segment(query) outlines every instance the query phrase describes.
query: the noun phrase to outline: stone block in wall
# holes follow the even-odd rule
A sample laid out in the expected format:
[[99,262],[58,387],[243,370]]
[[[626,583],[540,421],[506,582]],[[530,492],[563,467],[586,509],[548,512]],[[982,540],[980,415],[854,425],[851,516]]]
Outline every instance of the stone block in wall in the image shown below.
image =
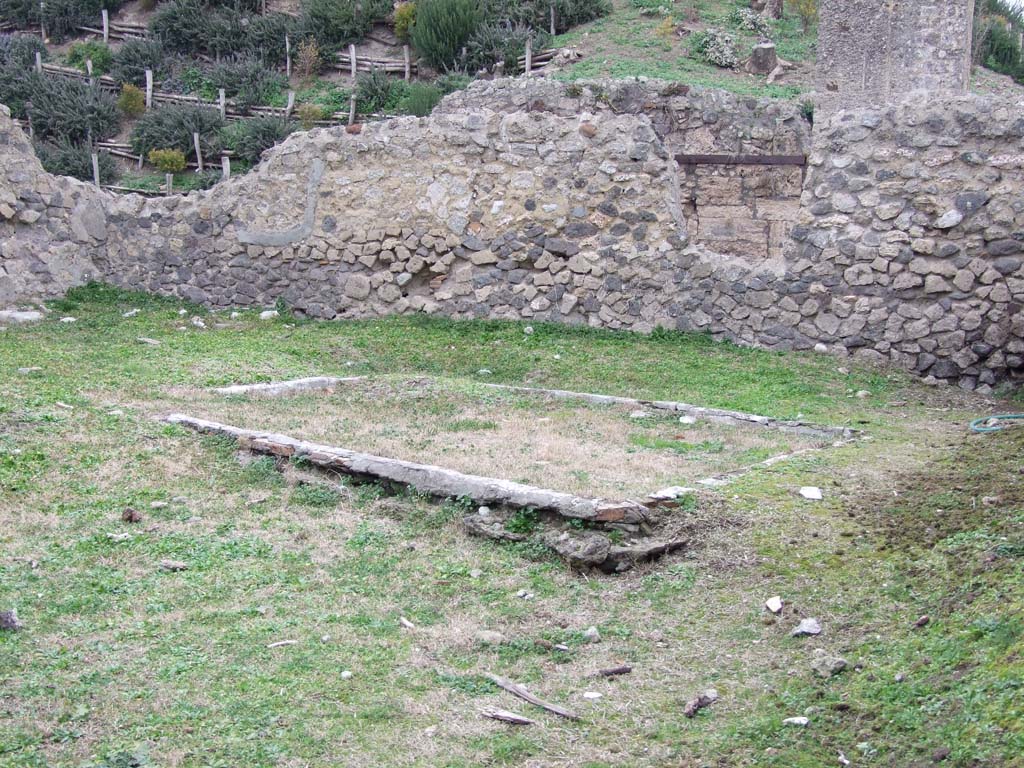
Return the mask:
[[754,218],[750,209],[745,206],[707,206],[698,210],[698,220],[695,237],[696,240],[714,250],[733,255],[760,258],[767,257],[769,223]]

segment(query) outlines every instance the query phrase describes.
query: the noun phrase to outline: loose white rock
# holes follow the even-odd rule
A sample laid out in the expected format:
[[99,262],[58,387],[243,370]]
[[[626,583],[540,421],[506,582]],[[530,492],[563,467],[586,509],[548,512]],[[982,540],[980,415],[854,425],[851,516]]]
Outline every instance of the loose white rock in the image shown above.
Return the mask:
[[237,311],[232,311],[229,316],[230,319],[235,320],[240,318],[241,317],[241,313]]
[[139,314],[141,310],[135,308],[122,313],[122,318],[130,318],[135,316]]
[[22,375],[28,375],[42,370],[42,368],[37,366],[33,366],[31,367],[24,367],[18,368],[18,373]]
[[630,419],[645,419],[650,418],[651,414],[646,411],[642,410],[635,410],[630,413],[629,416]]
[[686,425],[694,425],[697,421],[696,417],[689,415],[685,415],[680,417],[679,418],[679,423]]
[[33,310],[4,310],[0,312],[0,323],[23,324],[41,321],[44,317],[43,313]]
[[279,312],[275,310],[266,310],[259,313],[259,319],[264,320],[270,320],[279,317]]
[[158,346],[162,343],[157,340],[151,338],[145,337],[137,337],[136,341],[139,343],[152,346]]
[[674,500],[691,493],[695,493],[696,489],[688,487],[678,486],[672,486],[657,491],[649,495],[648,499],[655,500]]
[[59,318],[59,322],[67,324],[73,323],[77,322],[77,318],[69,316]]
[[783,724],[785,725],[801,727],[805,727],[810,723],[809,718],[801,716],[793,717],[787,718],[783,720]]
[[198,328],[203,329],[207,327],[205,322],[201,318],[197,316],[193,316],[190,321],[192,326]]
[[523,330],[524,334],[529,335],[533,334],[535,329],[531,326],[526,326]]
[[505,639],[501,632],[489,630],[480,630],[475,633],[475,639],[480,643],[487,645],[499,645],[503,643]]
[[822,633],[822,628],[818,621],[814,618],[806,618],[801,620],[797,627],[791,632],[791,636],[795,637],[804,636],[813,636]]
[[482,368],[477,371],[477,374],[482,376],[491,375],[492,371],[486,368]]
[[584,630],[583,637],[586,643],[599,643],[601,640],[601,636],[596,626],[593,625]]
[[343,670],[340,675],[341,679],[347,680],[352,678],[353,674],[350,670]]
[[168,503],[164,501],[154,501],[149,504],[151,509],[162,509],[168,507]]
[[784,603],[780,596],[774,596],[765,601],[765,606],[767,610],[774,614],[778,614],[782,611]]
[[860,399],[866,399],[871,395],[870,391],[866,390],[860,390],[856,392],[856,397]]
[[804,498],[810,500],[823,500],[823,495],[821,489],[817,487],[809,486],[807,487],[801,487],[799,493]]
[[604,696],[600,692],[592,691],[587,691],[582,694],[583,698],[590,700],[598,700]]

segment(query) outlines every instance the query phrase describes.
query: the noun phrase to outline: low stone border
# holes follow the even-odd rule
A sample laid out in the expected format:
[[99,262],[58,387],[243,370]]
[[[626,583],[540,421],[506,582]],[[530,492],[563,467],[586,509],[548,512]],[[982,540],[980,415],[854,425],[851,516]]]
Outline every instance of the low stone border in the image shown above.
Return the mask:
[[[368,480],[394,483],[440,498],[470,498],[479,508],[462,519],[466,530],[471,534],[499,541],[525,541],[530,536],[509,531],[506,524],[511,515],[510,510],[530,509],[547,514],[546,529],[539,537],[542,542],[576,567],[595,567],[610,573],[626,571],[638,562],[655,558],[686,546],[686,539],[658,540],[650,537],[662,510],[679,496],[675,493],[653,495],[647,503],[586,498],[500,479],[466,474],[434,466],[377,456],[300,440],[284,435],[246,429],[179,414],[170,414],[162,420],[203,433],[234,438],[240,446],[253,452],[288,458],[301,458],[318,468]],[[612,540],[611,532],[625,533],[633,538],[624,546]],[[573,520],[586,522],[590,527],[579,528],[570,524]]]
[[[745,426],[754,425],[813,437],[849,439],[858,434],[858,430],[774,418],[737,411],[699,406],[677,401],[657,401],[609,395],[491,383],[473,382],[487,388],[566,399],[576,399],[598,404],[615,404],[676,412],[718,423]],[[248,385],[239,385],[212,389],[215,393],[224,395],[255,394],[271,396],[283,396],[298,391],[312,391],[332,388],[338,385],[367,380],[367,376],[349,377],[316,377]]]
[[349,383],[362,380],[366,377],[329,377],[322,376],[302,378],[278,382],[270,382],[212,388],[214,393],[222,395],[234,395],[283,396],[305,391],[318,391],[332,388],[340,384]]

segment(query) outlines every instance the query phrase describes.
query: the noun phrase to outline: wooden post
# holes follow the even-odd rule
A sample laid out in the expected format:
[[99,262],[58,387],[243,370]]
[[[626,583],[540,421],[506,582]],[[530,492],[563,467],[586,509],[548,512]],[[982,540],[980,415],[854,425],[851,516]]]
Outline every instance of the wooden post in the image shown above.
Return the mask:
[[228,155],[222,155],[222,178],[225,180],[229,179],[231,175],[231,171],[230,158]]
[[40,51],[36,51],[35,56],[35,69],[37,73],[42,73],[42,59]]
[[356,94],[352,93],[350,96],[350,102],[348,124],[352,126],[355,122],[356,110]]
[[146,108],[148,109],[152,107],[153,88],[153,71],[148,69],[145,71],[146,87]]
[[198,170],[201,174],[204,170],[200,141],[200,136],[198,132],[193,132],[193,141],[197,159]]
[[411,80],[411,65],[410,48],[408,44],[403,46],[404,66],[404,73],[405,81],[408,82]]
[[526,42],[525,57],[525,75],[529,76],[531,74],[532,66],[532,39],[528,39]]
[[94,183],[96,186],[100,186],[100,173],[99,168],[98,153],[92,153],[91,157],[93,176]]
[[550,9],[550,32],[551,36],[555,36],[556,34],[555,5],[555,4],[551,2]]
[[140,173],[141,172],[143,168],[144,156],[140,154],[138,158],[137,165],[137,169]]
[[103,41],[104,45],[109,43],[109,11],[103,8],[101,12],[102,14]]
[[44,0],[40,0],[39,6],[40,8],[40,28],[41,38],[45,44],[46,39],[45,20],[45,4]]
[[294,108],[295,102],[295,93],[293,90],[289,90],[287,94],[287,101],[285,111],[285,117],[290,116]]
[[173,192],[173,174],[167,173],[165,176],[166,194],[169,195]]
[[91,58],[87,58],[85,64],[86,62],[86,72],[88,77],[88,81],[90,86],[94,85],[93,74],[93,64]]
[[221,119],[224,120],[226,119],[226,94],[225,89],[221,88],[218,92],[218,102]]
[[356,49],[355,44],[349,44],[350,66],[350,71],[351,77],[353,81],[357,78],[356,57]]
[[288,34],[286,32],[285,37],[286,61],[286,76],[290,78],[292,66],[290,48],[290,39]]

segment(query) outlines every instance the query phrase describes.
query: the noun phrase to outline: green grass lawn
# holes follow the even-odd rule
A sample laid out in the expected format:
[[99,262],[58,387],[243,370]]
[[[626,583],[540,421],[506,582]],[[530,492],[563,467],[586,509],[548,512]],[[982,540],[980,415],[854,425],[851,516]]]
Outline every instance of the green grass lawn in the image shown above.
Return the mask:
[[[855,765],[1016,766],[1024,749],[1024,574],[1024,479],[1020,460],[1024,431],[969,437],[963,424],[972,415],[1011,407],[834,358],[743,349],[694,334],[637,335],[526,324],[410,318],[324,324],[213,314],[174,301],[94,287],[72,291],[42,324],[0,331],[0,610],[15,606],[25,628],[0,634],[0,766],[589,766],[759,765],[792,768],[837,765],[840,751]],[[164,425],[154,418],[194,388],[313,374],[421,374],[672,399],[861,428],[867,439],[752,472],[685,510],[692,544],[676,555],[616,577],[573,573],[530,543],[508,546],[467,538],[458,522],[465,503],[432,501],[411,493],[389,498],[374,484],[328,489],[264,459],[241,464],[232,444]],[[573,723],[532,707],[494,688],[486,673],[505,675],[582,715]],[[843,655],[850,668],[828,681],[809,669],[813,648]],[[522,729],[481,718],[486,707],[512,709],[538,721]],[[681,716],[686,701],[712,686],[722,698],[691,720]],[[818,638],[793,639],[788,633],[804,616],[818,617],[825,630]],[[635,671],[620,678],[593,678],[593,671],[625,662]],[[765,614],[762,601],[778,593],[787,603],[781,620]],[[823,488],[824,502],[805,502],[795,491],[806,484]],[[499,645],[476,639],[481,629],[502,633]],[[120,521],[129,505],[143,514],[141,524]],[[806,729],[781,724],[792,715],[811,719]],[[164,558],[185,562],[187,571],[163,570]],[[599,628],[600,643],[585,642],[589,626]]]

